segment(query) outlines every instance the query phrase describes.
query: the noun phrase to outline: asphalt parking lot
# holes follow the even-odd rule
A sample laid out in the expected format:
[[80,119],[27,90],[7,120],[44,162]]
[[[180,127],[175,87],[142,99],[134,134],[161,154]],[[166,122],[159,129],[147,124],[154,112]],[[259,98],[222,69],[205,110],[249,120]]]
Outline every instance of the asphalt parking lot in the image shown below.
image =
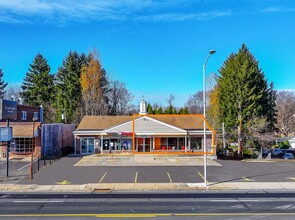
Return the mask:
[[30,172],[30,163],[26,161],[10,160],[9,163],[9,167],[8,171],[9,176],[7,178],[6,175],[6,160],[1,160],[0,163],[0,184],[1,182],[10,183],[15,183],[22,179],[26,179],[29,178]]
[[[41,185],[60,184],[76,184],[99,183],[180,183],[200,183],[204,181],[199,174],[203,174],[203,166],[198,165],[196,166],[126,166],[122,167],[112,166],[74,166],[83,158],[77,157],[65,157],[43,168],[38,172],[34,174],[33,180],[28,179],[29,175],[25,178],[20,178],[18,183],[23,184],[37,184]],[[291,161],[259,162],[232,161],[224,160],[216,160],[222,166],[207,166],[207,178],[210,183],[215,182],[217,183],[228,182],[295,182],[295,162]],[[23,170],[23,175],[26,173]]]

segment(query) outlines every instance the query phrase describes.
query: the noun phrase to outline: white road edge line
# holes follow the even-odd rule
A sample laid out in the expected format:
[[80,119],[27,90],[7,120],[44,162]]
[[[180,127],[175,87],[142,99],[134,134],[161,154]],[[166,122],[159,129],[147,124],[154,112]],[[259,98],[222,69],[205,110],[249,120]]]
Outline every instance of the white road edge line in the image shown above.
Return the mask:
[[16,203],[62,203],[65,201],[59,200],[17,200],[12,202]]
[[227,199],[229,200],[209,200],[209,202],[260,202],[264,200],[231,200]]

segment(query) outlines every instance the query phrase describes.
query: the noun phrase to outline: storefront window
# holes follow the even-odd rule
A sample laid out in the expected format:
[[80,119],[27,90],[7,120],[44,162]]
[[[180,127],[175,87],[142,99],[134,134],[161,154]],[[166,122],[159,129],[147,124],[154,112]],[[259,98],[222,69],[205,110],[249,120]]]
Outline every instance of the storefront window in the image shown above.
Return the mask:
[[202,137],[191,137],[191,150],[201,151],[202,149]]
[[168,150],[176,150],[177,148],[177,138],[173,138],[175,137],[171,138],[168,138]]
[[103,150],[109,150],[109,140],[103,140]]
[[[28,153],[33,151],[32,138],[14,138],[12,142],[11,143],[10,147],[10,151],[16,153]],[[33,146],[36,146],[36,138],[35,141],[35,145]]]
[[124,139],[122,140],[121,141],[121,149],[124,150],[132,150],[132,140],[128,139]]

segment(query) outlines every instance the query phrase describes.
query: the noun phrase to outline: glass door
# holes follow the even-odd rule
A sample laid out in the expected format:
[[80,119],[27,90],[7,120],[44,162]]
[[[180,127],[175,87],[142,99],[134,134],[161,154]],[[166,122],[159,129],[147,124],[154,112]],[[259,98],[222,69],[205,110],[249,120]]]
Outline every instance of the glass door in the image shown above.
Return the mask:
[[137,146],[136,144],[137,148],[137,151],[140,152],[144,152],[144,138],[137,138]]
[[94,154],[94,147],[95,143],[94,138],[81,138],[81,154]]
[[144,152],[150,152],[151,150],[150,151],[152,143],[151,138],[145,138]]
[[87,138],[82,138],[81,141],[81,152],[82,154],[86,154],[87,152]]
[[89,154],[94,154],[94,138],[88,138],[88,149],[87,149]]

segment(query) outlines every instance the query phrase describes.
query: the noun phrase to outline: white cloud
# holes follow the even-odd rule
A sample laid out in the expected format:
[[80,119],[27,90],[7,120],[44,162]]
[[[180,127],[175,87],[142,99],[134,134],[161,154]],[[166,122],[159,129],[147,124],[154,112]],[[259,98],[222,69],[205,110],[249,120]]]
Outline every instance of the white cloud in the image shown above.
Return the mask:
[[138,20],[145,21],[177,21],[196,20],[207,20],[218,17],[227,16],[231,15],[231,12],[229,11],[211,11],[213,12],[195,13],[191,13],[187,14],[181,13],[162,14],[152,15],[140,16],[136,19]]
[[274,13],[289,12],[295,12],[295,8],[290,7],[288,8],[283,7],[279,6],[270,6],[272,7],[267,7],[263,9],[262,8],[262,12],[267,13]]
[[189,6],[198,4],[200,0],[184,0],[180,1],[166,0],[161,1],[153,0],[102,0],[98,1],[88,0],[76,0],[74,1],[68,0],[0,0],[0,22],[5,23],[35,23],[38,16],[38,22],[42,23],[65,24],[75,22],[98,21],[108,20],[115,21],[127,20],[144,21],[173,21],[196,20],[205,20],[230,15],[230,11],[215,11],[192,13]]

